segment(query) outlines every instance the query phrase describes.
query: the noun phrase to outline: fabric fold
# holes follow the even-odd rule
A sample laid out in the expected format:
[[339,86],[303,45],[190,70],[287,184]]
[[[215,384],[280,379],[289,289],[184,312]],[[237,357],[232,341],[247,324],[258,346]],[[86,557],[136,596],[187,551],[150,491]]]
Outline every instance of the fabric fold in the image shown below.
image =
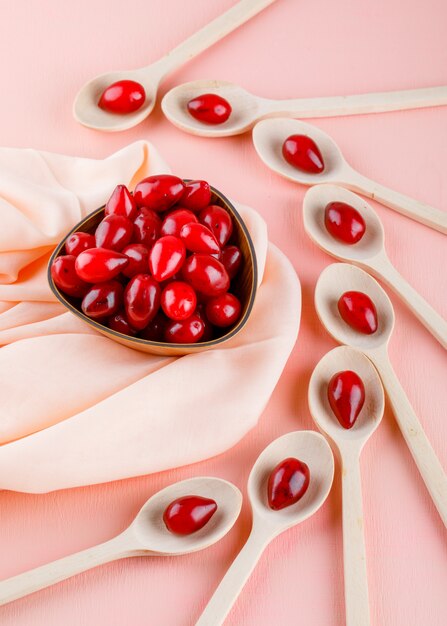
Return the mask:
[[[259,288],[252,314],[242,332],[218,349],[172,359],[141,353],[118,344],[93,330],[55,301],[45,279],[48,251],[82,217],[104,203],[117,183],[125,183],[131,188],[144,176],[169,170],[152,145],[138,142],[101,161],[23,150],[0,149],[0,199],[10,207],[0,218],[11,238],[0,238],[0,294],[0,392],[2,399],[0,420],[0,488],[37,493],[119,479],[162,470],[202,460],[222,452],[238,442],[256,424],[278,380],[296,340],[300,320],[301,298],[299,281],[288,259],[268,241],[265,223],[252,208],[236,205],[252,236],[258,258]],[[28,232],[26,243],[17,238],[22,227]]]

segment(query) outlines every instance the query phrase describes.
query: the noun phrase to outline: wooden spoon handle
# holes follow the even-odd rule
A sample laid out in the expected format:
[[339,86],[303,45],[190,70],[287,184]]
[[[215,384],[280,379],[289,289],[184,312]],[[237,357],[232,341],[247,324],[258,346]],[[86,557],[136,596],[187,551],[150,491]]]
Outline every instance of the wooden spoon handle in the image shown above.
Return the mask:
[[447,211],[440,210],[418,201],[405,195],[390,189],[365,177],[354,170],[349,169],[345,181],[341,183],[351,189],[377,201],[382,204],[410,218],[444,234],[447,234]]
[[384,385],[398,425],[416,464],[428,490],[445,526],[447,527],[447,478],[439,460],[436,455],[392,367],[386,352],[368,351],[366,353],[376,367]]
[[442,318],[428,303],[399,273],[386,256],[381,256],[369,263],[366,267],[371,268],[374,274],[379,277],[400,296],[413,313],[446,350],[447,348],[447,321]]
[[343,515],[343,543],[346,626],[369,626],[370,620],[365,545],[363,527],[363,512],[360,471],[358,453],[342,454],[342,493]]
[[196,626],[220,626],[224,621],[231,609],[259,559],[268,542],[265,536],[259,534],[253,529],[251,534],[246,543],[230,567],[208,603],[199,619],[196,623]]
[[172,71],[205,50],[254,16],[259,12],[274,2],[276,0],[241,0],[235,5],[184,41],[156,63],[161,76]]
[[388,92],[382,92],[342,96],[307,98],[284,100],[269,100],[265,102],[271,112],[281,115],[289,115],[303,119],[312,118],[386,112],[427,107],[447,105],[447,86]]
[[66,579],[77,574],[97,566],[125,556],[130,556],[130,552],[125,549],[119,536],[107,542],[63,558],[0,582],[0,606],[13,601]]

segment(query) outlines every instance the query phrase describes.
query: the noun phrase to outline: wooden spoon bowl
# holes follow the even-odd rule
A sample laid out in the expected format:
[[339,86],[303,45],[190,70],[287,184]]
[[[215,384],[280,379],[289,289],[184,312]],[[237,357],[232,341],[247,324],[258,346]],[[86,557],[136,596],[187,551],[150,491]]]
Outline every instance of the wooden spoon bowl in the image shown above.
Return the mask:
[[232,216],[233,224],[233,233],[230,242],[236,245],[240,248],[243,258],[240,271],[232,281],[232,291],[241,301],[242,309],[239,321],[231,329],[222,329],[221,335],[209,341],[190,344],[177,344],[151,341],[136,337],[131,337],[113,330],[94,320],[85,315],[80,308],[80,301],[64,294],[55,284],[51,275],[51,265],[56,258],[64,254],[65,241],[75,232],[79,231],[92,233],[104,216],[104,206],[91,213],[73,228],[62,240],[57,246],[50,259],[48,269],[48,279],[50,287],[56,298],[74,314],[95,329],[113,340],[126,346],[141,351],[166,356],[175,356],[199,352],[219,347],[240,332],[249,319],[254,303],[257,287],[257,266],[255,250],[252,239],[242,218],[230,201],[218,190],[211,186],[212,196],[211,203],[221,206]]

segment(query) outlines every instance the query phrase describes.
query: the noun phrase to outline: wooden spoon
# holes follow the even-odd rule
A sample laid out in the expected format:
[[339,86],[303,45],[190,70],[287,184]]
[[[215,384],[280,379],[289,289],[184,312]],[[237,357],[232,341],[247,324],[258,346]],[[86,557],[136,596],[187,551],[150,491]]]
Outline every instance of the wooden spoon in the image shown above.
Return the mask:
[[[242,503],[242,495],[234,485],[224,480],[210,477],[200,477],[182,481],[169,486],[152,496],[143,506],[129,527],[116,537],[106,542],[0,582],[0,606],[102,564],[126,557],[143,556],[180,555],[204,549],[218,541],[231,529],[239,515]],[[198,495],[214,499],[219,508],[205,527],[190,535],[176,535],[167,530],[162,519],[164,510],[174,500],[185,495]]]
[[[87,127],[109,132],[126,130],[142,122],[151,112],[155,104],[159,85],[166,75],[209,47],[276,0],[241,0],[227,11],[194,34],[159,60],[146,67],[134,70],[110,72],[98,76],[84,85],[78,93],[74,102],[73,113],[76,120]],[[146,100],[142,107],[133,113],[122,115],[107,112],[98,107],[98,101],[105,88],[117,81],[126,79],[136,81],[143,85],[146,93]]]
[[[261,121],[253,129],[253,140],[255,148],[262,161],[271,169],[287,179],[309,186],[322,183],[330,183],[340,185],[369,197],[415,220],[447,235],[447,213],[417,201],[404,195],[389,189],[365,177],[353,169],[344,158],[340,149],[333,139],[323,131],[312,125],[296,120],[280,118]],[[324,170],[320,173],[314,174],[304,172],[290,165],[282,156],[282,146],[286,138],[294,134],[304,135],[311,138],[319,148],[325,164]]]
[[[383,112],[443,105],[447,105],[447,86],[401,91],[344,96],[305,98],[280,100],[268,99],[253,95],[241,87],[226,81],[210,80],[200,80],[182,84],[173,88],[164,97],[161,104],[165,116],[176,126],[186,132],[196,135],[208,137],[224,137],[243,133],[251,129],[255,123],[265,118],[272,117],[312,118]],[[217,125],[208,125],[194,119],[187,111],[187,103],[192,99],[205,93],[214,93],[224,98],[230,103],[232,110],[230,117],[225,123]]]
[[[340,343],[359,349],[372,361],[379,373],[391,404],[398,425],[434,503],[445,525],[447,526],[447,477],[390,363],[387,348],[395,322],[394,310],[388,296],[375,279],[361,269],[349,264],[337,263],[329,266],[320,274],[315,291],[315,304],[317,313],[321,322],[328,332]],[[341,295],[350,290],[360,291],[367,294],[375,304],[379,322],[377,331],[370,335],[360,333],[345,323],[338,312],[337,303]]]
[[[265,548],[271,540],[286,530],[305,520],[317,511],[325,501],[332,485],[334,469],[333,455],[328,444],[321,434],[311,431],[299,431],[289,433],[273,441],[261,454],[253,467],[248,480],[248,493],[252,509],[253,521],[251,533],[246,543],[232,564],[197,622],[195,626],[219,626],[225,619],[250,575]],[[310,482],[306,493],[296,504],[278,511],[269,508],[267,496],[267,486],[269,475],[276,465],[288,457],[295,457],[307,464],[310,471]]]
[[[338,450],[341,460],[342,484],[344,570],[346,619],[346,626],[368,626],[370,622],[365,543],[364,544],[362,501],[360,470],[360,453],[369,438],[381,422],[384,410],[384,393],[380,379],[370,360],[362,353],[349,347],[344,346],[336,348],[325,355],[316,366],[310,380],[308,392],[309,408],[313,418],[321,432],[326,435]],[[354,371],[361,379],[365,388],[365,402],[353,427],[348,430],[342,427],[333,412],[329,403],[327,391],[330,380],[336,373],[347,370]]]
[[[447,349],[447,323],[426,301],[399,273],[392,264],[387,255],[384,244],[385,235],[381,221],[370,205],[361,197],[341,187],[333,185],[316,185],[306,193],[303,204],[303,217],[305,230],[312,240],[321,248],[339,260],[348,261],[367,270],[375,276],[380,278],[399,295],[408,307],[440,343],[443,347]],[[327,230],[324,223],[325,207],[332,201],[347,203],[356,209],[363,217],[366,227],[365,233],[361,240],[352,246],[336,240]]]

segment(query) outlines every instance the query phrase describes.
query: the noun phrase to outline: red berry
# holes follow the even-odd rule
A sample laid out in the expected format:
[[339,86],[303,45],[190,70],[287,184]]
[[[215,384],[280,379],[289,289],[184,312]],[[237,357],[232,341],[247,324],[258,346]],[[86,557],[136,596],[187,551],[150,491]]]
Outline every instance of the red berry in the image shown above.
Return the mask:
[[226,293],[209,300],[206,305],[206,315],[209,321],[214,325],[220,327],[225,327],[233,325],[240,318],[241,308],[241,304],[237,297],[230,293]]
[[324,161],[318,147],[310,137],[303,135],[292,135],[285,140],[282,149],[282,153],[285,160],[291,165],[308,173],[314,174],[321,173],[324,169]]
[[213,254],[220,254],[220,248],[216,238],[209,228],[200,223],[190,223],[185,225],[181,228],[180,237],[184,243],[187,250],[194,252],[199,252]]
[[365,232],[366,228],[364,220],[360,213],[353,207],[343,202],[330,202],[325,209],[325,226],[329,233],[335,238],[344,243],[352,245],[361,240]]
[[95,247],[95,239],[93,235],[88,233],[82,232],[76,232],[71,235],[67,239],[65,243],[65,248],[67,255],[78,256],[82,252],[87,249]]
[[174,210],[167,214],[164,219],[161,228],[161,234],[165,236],[168,235],[180,236],[180,232],[183,226],[192,222],[197,223],[198,221],[196,216],[189,210],[181,208]]
[[159,309],[160,305],[160,294],[161,290],[159,285],[149,274],[138,274],[129,281],[124,293],[124,306],[127,318],[131,326],[137,330],[141,330],[146,327],[155,316]]
[[133,232],[134,239],[137,243],[141,243],[150,248],[151,248],[160,235],[162,221],[156,212],[150,209],[142,208],[134,221],[134,234]]
[[192,285],[195,290],[206,296],[215,297],[227,291],[230,285],[230,279],[222,263],[210,255],[204,254],[194,254],[187,258],[182,270],[182,275],[184,280]]
[[211,192],[209,184],[205,181],[201,180],[195,180],[186,184],[183,194],[180,200],[182,206],[193,211],[198,211],[206,207],[211,201]]
[[169,343],[178,343],[185,344],[198,342],[202,337],[204,333],[205,327],[203,320],[196,314],[194,314],[185,320],[169,321],[166,325],[164,333],[164,340]]
[[145,101],[146,97],[144,87],[138,82],[130,80],[121,80],[109,85],[104,91],[99,99],[98,106],[102,109],[112,113],[123,114],[131,113],[141,108]]
[[76,259],[75,267],[78,275],[82,280],[92,283],[96,283],[110,280],[116,276],[126,267],[129,262],[129,258],[118,252],[101,248],[92,248],[81,253]]
[[123,269],[122,273],[126,276],[130,278],[138,274],[142,273],[144,274],[149,272],[149,249],[143,244],[136,243],[126,246],[121,253],[128,257],[129,261],[128,265]]
[[233,245],[225,246],[221,251],[220,260],[224,266],[228,273],[231,280],[237,273],[240,267],[242,260],[242,254],[240,250],[237,246]]
[[335,374],[331,379],[329,383],[327,392],[330,405],[341,426],[346,429],[350,429],[355,423],[365,401],[365,390],[364,385],[361,379],[355,372],[347,370]]
[[104,248],[120,252],[131,240],[133,232],[133,224],[129,219],[123,216],[113,214],[105,217],[98,225],[95,232],[95,240],[97,248]]
[[269,476],[268,485],[268,500],[270,508],[274,510],[279,510],[292,505],[299,501],[304,495],[308,488],[310,480],[310,472],[308,466],[303,462],[295,458],[291,457],[284,460],[275,467]]
[[179,281],[174,281],[167,285],[164,289],[161,295],[161,305],[164,312],[170,319],[177,320],[184,320],[191,316],[194,312],[197,302],[197,298],[194,290],[189,284]]
[[341,296],[338,302],[338,309],[342,318],[348,325],[364,334],[371,334],[375,333],[378,327],[377,311],[373,302],[365,293],[354,291],[348,291]]
[[137,216],[137,209],[135,201],[133,197],[125,185],[117,185],[105,206],[105,215],[119,215],[132,220]]
[[167,321],[164,315],[159,312],[154,318],[144,329],[139,332],[139,337],[146,340],[150,341],[159,342],[164,342],[164,336],[165,328]]
[[210,341],[214,338],[214,328],[207,318],[205,312],[205,303],[201,303],[197,305],[195,313],[201,318],[204,324],[204,332],[201,338],[201,343],[205,342]]
[[179,200],[183,193],[185,185],[181,179],[175,176],[169,175],[158,175],[148,177],[139,182],[135,188],[134,192],[134,196],[137,206],[150,208],[155,211],[163,211],[168,209]]
[[124,311],[120,311],[108,319],[108,324],[109,328],[117,332],[131,336],[136,335],[136,330],[131,327],[127,319]]
[[186,256],[186,252],[184,244],[178,237],[170,236],[164,236],[157,240],[150,253],[149,258],[149,264],[150,270],[156,280],[160,282],[171,278],[182,266]]
[[192,116],[199,121],[208,124],[221,124],[227,121],[232,111],[230,103],[219,95],[210,93],[211,94],[204,94],[190,100],[187,105],[187,109]]
[[192,496],[184,496],[173,501],[165,510],[163,516],[163,520],[168,530],[173,533],[183,535],[187,535],[196,532],[206,525],[217,510],[217,504],[214,500],[203,497],[191,495]]
[[75,297],[83,297],[90,286],[84,282],[78,275],[75,268],[76,257],[72,255],[58,256],[53,262],[51,268],[51,275],[54,282],[57,287],[66,294]]
[[223,246],[227,243],[232,233],[233,225],[231,217],[225,209],[217,205],[211,205],[201,211],[199,215],[199,221],[208,227],[215,236],[219,244]]
[[112,315],[117,312],[122,303],[123,286],[118,282],[114,280],[93,285],[83,298],[81,307],[84,314],[93,319],[101,319]]

